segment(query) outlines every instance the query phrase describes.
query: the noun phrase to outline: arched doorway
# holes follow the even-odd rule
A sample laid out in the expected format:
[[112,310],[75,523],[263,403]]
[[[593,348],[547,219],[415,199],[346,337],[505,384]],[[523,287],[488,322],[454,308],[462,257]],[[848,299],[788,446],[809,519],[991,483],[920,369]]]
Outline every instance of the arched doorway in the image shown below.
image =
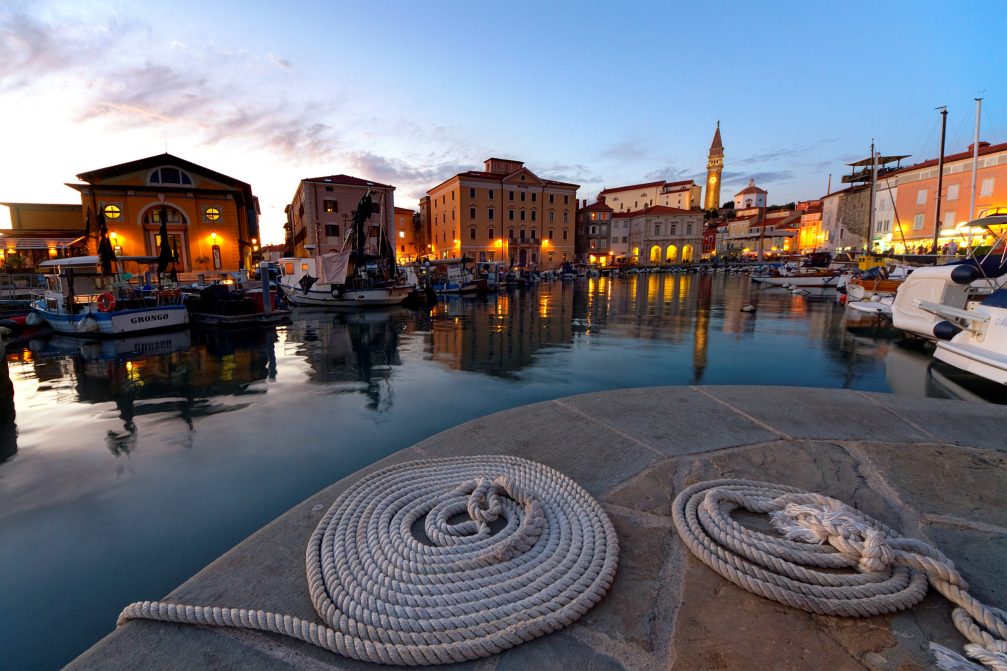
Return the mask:
[[661,261],[661,249],[659,245],[654,245],[650,251],[649,260],[652,262],[657,263]]
[[692,245],[684,245],[682,249],[682,262],[692,262],[694,254]]
[[639,247],[634,246],[632,252],[632,259],[631,259],[634,264],[638,262],[640,253],[640,251]]
[[169,243],[177,260],[177,271],[191,271],[191,262],[189,258],[188,235],[188,222],[184,212],[170,205],[153,204],[144,211],[141,216],[141,224],[144,233],[145,253],[151,256],[157,256],[160,251],[160,212],[162,208],[166,211]]
[[678,251],[677,247],[674,245],[669,245],[666,250],[666,262],[673,263],[677,261]]

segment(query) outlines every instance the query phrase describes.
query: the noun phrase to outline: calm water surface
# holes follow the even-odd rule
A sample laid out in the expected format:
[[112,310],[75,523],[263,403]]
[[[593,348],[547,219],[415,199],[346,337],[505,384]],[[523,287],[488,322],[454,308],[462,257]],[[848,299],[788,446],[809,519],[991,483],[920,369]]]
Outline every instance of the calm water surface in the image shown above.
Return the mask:
[[[432,434],[481,415],[527,403],[591,391],[638,386],[702,384],[755,384],[839,387],[921,396],[990,394],[965,390],[929,371],[929,354],[844,333],[834,291],[795,297],[780,289],[755,289],[744,276],[656,275],[546,284],[527,292],[442,302],[429,313],[405,310],[344,315],[298,311],[289,327],[245,333],[183,332],[101,344],[58,337],[9,346],[0,385],[9,378],[15,404],[0,403],[0,646],[4,668],[55,668],[67,662],[112,629],[120,608],[133,600],[157,599],[252,532],[324,486]],[[753,314],[739,312],[749,302],[758,306]]]

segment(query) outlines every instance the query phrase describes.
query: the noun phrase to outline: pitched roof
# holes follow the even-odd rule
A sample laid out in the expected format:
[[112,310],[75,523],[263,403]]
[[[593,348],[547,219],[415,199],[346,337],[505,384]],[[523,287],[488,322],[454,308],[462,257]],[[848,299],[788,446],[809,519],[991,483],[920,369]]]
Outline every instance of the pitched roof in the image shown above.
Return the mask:
[[634,211],[626,212],[619,212],[614,214],[615,218],[630,218],[638,216],[657,215],[679,215],[702,214],[697,210],[689,210],[666,206],[657,205]]
[[598,195],[602,195],[613,192],[617,192],[654,186],[659,186],[667,183],[663,180],[651,182],[618,187],[606,188],[601,191]]
[[[894,174],[899,174],[932,166],[936,166],[939,162],[939,158],[934,158],[926,161],[901,168],[884,174],[884,178]],[[979,148],[978,155],[982,156],[1007,150],[1007,142],[998,144],[984,146],[981,142]],[[962,160],[966,160],[972,157],[973,152],[970,149],[965,151],[950,155],[945,155],[944,160],[945,164],[955,161]]]
[[[428,190],[428,194],[455,178],[473,178],[490,180],[502,183],[504,179],[515,172],[504,174],[473,170],[460,173],[449,178]],[[566,186],[579,188],[578,184],[563,182],[554,180],[544,179],[536,175],[545,185],[558,186]],[[534,175],[534,173],[526,168],[521,168],[527,171]]]
[[751,185],[736,193],[736,195],[751,193],[762,193],[764,194],[768,192],[754,185]]
[[101,179],[118,176],[166,165],[171,165],[204,175],[216,181],[234,186],[251,193],[251,188],[249,184],[170,154],[165,153],[78,174],[77,178],[85,182],[91,183],[96,179]]
[[613,212],[613,209],[604,203],[599,201],[580,209],[583,211],[594,211]]
[[333,184],[353,186],[373,186],[385,188],[394,188],[392,186],[344,174],[321,177],[309,178],[302,180],[308,182],[330,183]]

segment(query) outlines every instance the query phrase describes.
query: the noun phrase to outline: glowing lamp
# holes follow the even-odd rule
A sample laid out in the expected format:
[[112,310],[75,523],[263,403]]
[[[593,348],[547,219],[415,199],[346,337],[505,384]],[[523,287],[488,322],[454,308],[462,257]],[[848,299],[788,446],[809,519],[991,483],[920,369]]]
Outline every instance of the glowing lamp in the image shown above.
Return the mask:
[[211,238],[214,243],[215,244],[217,240],[217,235],[215,231],[211,232]]

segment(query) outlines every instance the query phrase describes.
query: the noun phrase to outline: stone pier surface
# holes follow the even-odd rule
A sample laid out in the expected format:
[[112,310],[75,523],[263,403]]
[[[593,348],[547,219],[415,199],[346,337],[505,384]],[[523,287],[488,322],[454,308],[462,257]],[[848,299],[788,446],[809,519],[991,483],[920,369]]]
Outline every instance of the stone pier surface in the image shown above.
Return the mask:
[[[168,595],[165,600],[191,604],[255,608],[294,615],[318,622],[307,591],[303,556],[310,534],[335,498],[362,475],[392,463],[423,458],[504,453],[540,461],[572,477],[603,503],[618,532],[621,548],[618,576],[606,597],[573,626],[483,660],[450,666],[481,671],[554,668],[577,669],[863,669],[893,671],[934,668],[928,645],[933,640],[959,652],[964,641],[951,624],[951,604],[932,590],[915,608],[893,615],[861,619],[817,616],[744,592],[696,560],[680,542],[672,524],[671,503],[678,492],[696,482],[719,478],[745,478],[791,485],[841,499],[904,533],[936,544],[956,563],[980,601],[1007,608],[1007,407],[930,399],[915,399],[845,390],[715,386],[628,389],[589,394],[524,406],[474,420],[434,436],[323,489],[238,545]],[[68,669],[382,669],[283,637],[255,632],[134,620],[117,629],[70,664]],[[138,594],[137,600],[162,596]]]

